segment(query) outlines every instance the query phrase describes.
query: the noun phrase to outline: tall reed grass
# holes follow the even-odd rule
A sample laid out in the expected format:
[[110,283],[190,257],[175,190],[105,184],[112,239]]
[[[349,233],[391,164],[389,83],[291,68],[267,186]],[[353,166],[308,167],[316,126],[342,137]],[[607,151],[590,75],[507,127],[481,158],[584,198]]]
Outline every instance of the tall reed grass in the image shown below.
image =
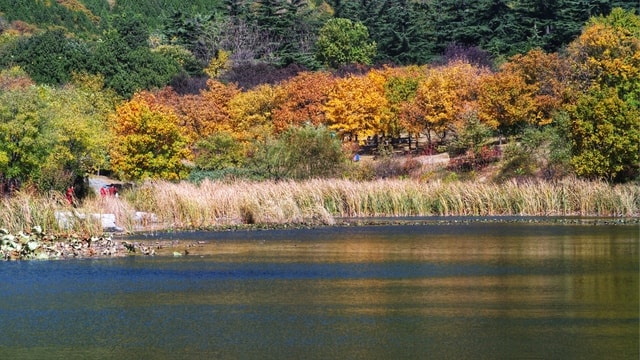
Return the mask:
[[298,224],[307,222],[332,224],[335,217],[377,217],[469,215],[480,216],[509,215],[538,216],[594,216],[635,217],[640,216],[640,187],[631,184],[612,186],[602,182],[591,182],[573,179],[555,183],[541,182],[521,183],[514,181],[501,184],[458,182],[423,182],[411,180],[382,180],[362,182],[346,180],[331,180],[320,179],[298,182],[289,181],[275,182],[228,182],[205,181],[200,184],[155,182],[146,184],[128,196],[132,207],[155,213],[169,226],[181,228],[194,228],[243,223],[253,224],[278,223],[289,223]]
[[74,222],[72,229],[62,228],[54,215],[56,211],[92,214],[115,214],[118,225],[128,231],[139,229],[141,221],[134,216],[136,211],[151,213],[158,219],[157,227],[180,229],[207,228],[240,224],[333,224],[338,217],[452,216],[456,215],[491,216],[498,215],[640,217],[640,187],[634,184],[612,186],[602,182],[592,182],[574,179],[554,183],[542,182],[509,182],[502,184],[485,183],[403,180],[358,181],[317,179],[308,181],[228,182],[206,180],[197,185],[192,183],[148,182],[124,193],[118,198],[108,197],[104,198],[96,197],[85,200],[79,209],[71,208],[61,194],[45,196],[23,193],[0,200],[0,226],[15,232],[29,229],[36,225],[58,232],[72,231],[97,234],[102,231],[99,221],[92,221],[90,217],[83,221]]
[[[92,217],[83,216],[78,209],[72,207],[61,193],[52,193],[43,195],[28,191],[14,193],[11,197],[0,198],[0,227],[8,230],[12,233],[17,233],[21,231],[30,232],[35,226],[39,226],[49,233],[54,233],[58,234],[69,233],[89,235],[102,233],[102,226],[100,220]],[[60,214],[64,214],[68,220],[66,224],[60,220]]]

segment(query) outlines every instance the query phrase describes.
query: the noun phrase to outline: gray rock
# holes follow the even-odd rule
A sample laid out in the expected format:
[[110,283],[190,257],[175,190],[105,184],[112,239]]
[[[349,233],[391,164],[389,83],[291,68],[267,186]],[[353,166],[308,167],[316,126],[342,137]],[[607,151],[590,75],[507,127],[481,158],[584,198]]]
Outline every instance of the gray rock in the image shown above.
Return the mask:
[[[76,221],[82,221],[86,219],[86,215],[82,213],[67,211],[55,211],[55,217],[61,229],[69,229],[73,227],[76,223]],[[121,232],[125,230],[116,224],[116,218],[115,214],[91,214],[92,218],[100,220],[104,232]]]

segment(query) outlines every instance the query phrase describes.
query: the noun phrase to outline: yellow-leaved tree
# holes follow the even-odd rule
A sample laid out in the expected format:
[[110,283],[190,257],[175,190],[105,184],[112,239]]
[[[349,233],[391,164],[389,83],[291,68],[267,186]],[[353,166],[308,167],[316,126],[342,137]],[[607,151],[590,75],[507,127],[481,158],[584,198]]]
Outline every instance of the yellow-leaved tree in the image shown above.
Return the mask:
[[247,142],[263,139],[273,133],[272,112],[278,105],[278,100],[273,86],[265,84],[244,92],[237,93],[228,103],[228,110],[230,117],[230,131],[236,135],[239,140]]
[[546,125],[551,123],[555,112],[559,109],[569,96],[570,89],[568,85],[571,74],[570,64],[557,53],[552,53],[548,54],[539,49],[534,49],[525,54],[516,55],[503,65],[502,71],[504,72],[517,74],[522,77],[525,83],[531,91],[530,95],[534,106],[529,117],[529,122],[538,125]]
[[379,75],[371,72],[365,76],[357,76],[351,75],[345,78],[337,80],[335,85],[329,93],[329,98],[325,107],[326,118],[330,129],[337,131],[344,138],[356,141],[367,136],[373,136],[384,132],[384,125],[389,117],[388,101],[385,96],[384,85],[384,79],[380,79]]
[[144,98],[154,95],[147,94],[134,94],[132,99],[117,107],[115,112],[112,116],[111,121],[114,137],[114,142],[110,152],[112,170],[119,178],[128,180],[157,179],[178,180],[186,177],[189,171],[184,161],[191,159],[191,153],[188,147],[189,141],[188,137],[183,134],[178,124],[180,120],[170,108],[159,104],[149,104]]
[[485,75],[480,86],[481,89],[478,100],[478,116],[481,121],[493,129],[500,129],[507,133],[511,133],[517,130],[518,126],[522,125],[535,123],[537,110],[533,94],[535,93],[535,86],[526,83],[524,77],[520,74],[508,71],[502,71],[497,73]]
[[487,70],[470,64],[466,62],[456,61],[441,67],[427,69],[424,79],[420,82],[415,97],[405,105],[402,117],[404,125],[413,132],[422,133],[427,136],[429,143],[431,143],[432,133],[443,139],[449,131],[457,131],[462,128],[465,114],[475,111],[478,92],[479,79]]

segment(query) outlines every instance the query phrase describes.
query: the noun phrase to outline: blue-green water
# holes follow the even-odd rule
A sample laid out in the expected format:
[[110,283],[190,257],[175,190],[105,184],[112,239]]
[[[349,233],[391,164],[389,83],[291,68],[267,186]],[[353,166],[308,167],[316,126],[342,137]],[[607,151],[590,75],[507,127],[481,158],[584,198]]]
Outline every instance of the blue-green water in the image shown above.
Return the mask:
[[171,238],[188,238],[206,242],[186,257],[133,257],[117,259],[0,263],[0,359],[33,359],[108,358],[119,359],[491,359],[639,359],[639,226],[474,223],[451,225],[349,227],[308,230],[170,234]]

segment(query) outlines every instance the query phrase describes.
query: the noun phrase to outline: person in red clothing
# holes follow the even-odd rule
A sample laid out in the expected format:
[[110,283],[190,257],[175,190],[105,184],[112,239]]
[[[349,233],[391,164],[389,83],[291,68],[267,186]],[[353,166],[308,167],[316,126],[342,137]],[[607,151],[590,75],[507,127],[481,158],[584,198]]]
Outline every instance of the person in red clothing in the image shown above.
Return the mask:
[[74,199],[75,195],[75,191],[73,186],[70,186],[67,190],[66,195],[67,201],[68,199],[69,204],[73,204]]

